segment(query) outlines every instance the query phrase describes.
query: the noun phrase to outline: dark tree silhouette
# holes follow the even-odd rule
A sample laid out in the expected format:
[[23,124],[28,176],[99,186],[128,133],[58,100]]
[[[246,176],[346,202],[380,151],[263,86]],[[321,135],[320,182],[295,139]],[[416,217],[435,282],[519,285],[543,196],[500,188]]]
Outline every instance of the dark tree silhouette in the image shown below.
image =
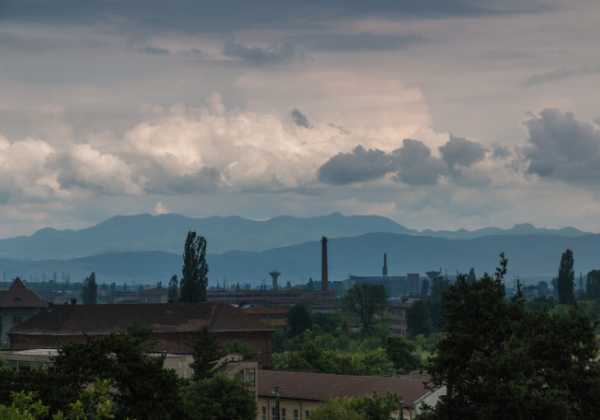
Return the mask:
[[84,280],[81,293],[83,304],[89,305],[92,304],[97,304],[97,289],[98,289],[96,281],[96,277],[94,271]]
[[206,249],[207,243],[205,238],[192,231],[188,232],[184,248],[182,276],[180,294],[180,300],[187,303],[200,302],[206,301],[206,297],[208,281],[208,265],[206,259]]
[[569,248],[562,254],[561,258],[557,282],[558,292],[558,299],[560,304],[575,304],[574,283],[575,276],[573,268],[574,266],[574,260],[573,253]]
[[178,301],[179,297],[179,281],[177,275],[173,275],[170,280],[169,282],[168,289],[168,300],[170,303],[174,303]]
[[290,337],[294,337],[299,335],[312,327],[312,319],[310,314],[306,307],[302,304],[298,304],[291,308],[288,314],[288,333]]
[[586,289],[587,298],[595,300],[600,300],[600,270],[592,270],[587,274]]

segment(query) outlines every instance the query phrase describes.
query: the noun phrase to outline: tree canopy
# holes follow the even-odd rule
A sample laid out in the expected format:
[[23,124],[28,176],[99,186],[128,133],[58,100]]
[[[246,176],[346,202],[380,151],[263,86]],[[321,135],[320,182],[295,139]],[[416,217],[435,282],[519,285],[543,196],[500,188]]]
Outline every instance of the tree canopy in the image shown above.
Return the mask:
[[288,313],[288,334],[291,338],[301,334],[312,327],[312,318],[310,313],[304,305],[299,304],[292,307]]
[[362,332],[368,332],[372,330],[376,315],[382,314],[386,307],[387,298],[385,289],[383,285],[374,285],[358,283],[351,287],[347,292],[343,299],[344,308],[349,312],[357,316],[361,324]]
[[521,298],[506,299],[503,283],[507,261],[503,258],[494,278],[487,275],[473,283],[462,275],[446,292],[443,306],[444,320],[440,343],[429,369],[434,385],[447,387],[447,396],[435,408],[430,418],[456,420],[465,418],[477,420],[518,419],[592,419],[600,417],[600,403],[594,395],[600,395],[600,367],[597,361],[598,347],[590,320],[573,310],[563,315],[525,310],[524,302]]

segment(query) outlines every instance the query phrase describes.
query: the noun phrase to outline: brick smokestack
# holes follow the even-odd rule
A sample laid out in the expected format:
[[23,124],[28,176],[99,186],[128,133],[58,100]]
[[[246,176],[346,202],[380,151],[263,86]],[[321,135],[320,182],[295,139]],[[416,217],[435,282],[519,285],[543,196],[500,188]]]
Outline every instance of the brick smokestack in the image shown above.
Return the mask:
[[322,249],[322,271],[321,282],[322,282],[321,286],[323,291],[328,291],[328,244],[327,246],[328,240],[326,237],[322,237],[321,241]]

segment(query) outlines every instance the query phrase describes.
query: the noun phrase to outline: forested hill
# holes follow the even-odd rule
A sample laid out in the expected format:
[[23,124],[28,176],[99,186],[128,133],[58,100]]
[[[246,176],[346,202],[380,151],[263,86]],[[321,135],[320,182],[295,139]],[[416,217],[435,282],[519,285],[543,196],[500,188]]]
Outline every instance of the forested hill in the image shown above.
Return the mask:
[[[473,266],[479,275],[486,271],[492,272],[496,265],[499,253],[504,251],[509,259],[509,278],[522,277],[553,276],[557,272],[561,253],[567,248],[573,249],[575,257],[575,269],[577,273],[600,267],[600,235],[588,235],[576,237],[567,237],[543,235],[515,236],[493,236],[464,240],[437,238],[423,236],[383,233],[373,233],[364,235],[333,239],[329,241],[330,269],[332,281],[347,278],[348,274],[377,275],[381,272],[382,256],[385,251],[388,255],[390,275],[427,271],[441,268],[451,274],[468,271]],[[180,273],[182,261],[180,254],[160,252],[129,252],[107,254],[68,260],[47,260],[34,262],[0,259],[0,271],[12,276],[19,274],[25,276],[69,272],[73,281],[78,280],[92,271],[96,272],[100,282],[141,282],[148,283],[162,281],[165,285],[171,274]],[[268,278],[268,272],[276,269],[282,272],[281,282],[304,282],[310,277],[320,279],[320,244],[318,240],[296,245],[255,252],[237,251],[209,255],[209,276],[211,283],[222,282],[225,278],[230,284],[234,282],[259,284]]]
[[101,254],[137,251],[157,251],[175,253],[181,253],[186,232],[192,228],[208,239],[210,253],[218,254],[233,250],[250,251],[262,251],[317,240],[324,235],[332,238],[347,237],[376,232],[417,235],[456,239],[466,239],[494,235],[511,236],[544,235],[566,237],[577,237],[586,234],[574,228],[552,229],[540,229],[528,224],[517,225],[510,229],[488,228],[471,231],[464,230],[450,231],[419,231],[407,228],[390,219],[378,216],[347,216],[337,213],[327,215],[302,218],[287,216],[281,216],[262,221],[251,220],[236,216],[226,217],[192,218],[174,214],[154,216],[150,215],[117,216],[89,228],[78,230],[43,229],[32,235],[0,240],[0,258],[36,260],[55,259],[69,259]]

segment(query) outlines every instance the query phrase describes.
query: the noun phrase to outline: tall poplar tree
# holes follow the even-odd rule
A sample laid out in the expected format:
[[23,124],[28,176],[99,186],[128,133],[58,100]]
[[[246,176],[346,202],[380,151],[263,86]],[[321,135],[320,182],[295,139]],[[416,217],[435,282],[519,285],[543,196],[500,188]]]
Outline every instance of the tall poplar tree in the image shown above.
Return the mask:
[[207,243],[205,238],[199,235],[194,231],[189,231],[185,242],[183,260],[182,276],[180,292],[180,300],[187,303],[200,302],[206,301],[208,278],[208,265],[206,259],[206,249]]
[[574,265],[574,260],[573,253],[569,248],[562,254],[561,258],[557,282],[558,294],[558,299],[560,304],[574,304],[575,302],[574,288],[575,278],[575,274],[573,269]]

